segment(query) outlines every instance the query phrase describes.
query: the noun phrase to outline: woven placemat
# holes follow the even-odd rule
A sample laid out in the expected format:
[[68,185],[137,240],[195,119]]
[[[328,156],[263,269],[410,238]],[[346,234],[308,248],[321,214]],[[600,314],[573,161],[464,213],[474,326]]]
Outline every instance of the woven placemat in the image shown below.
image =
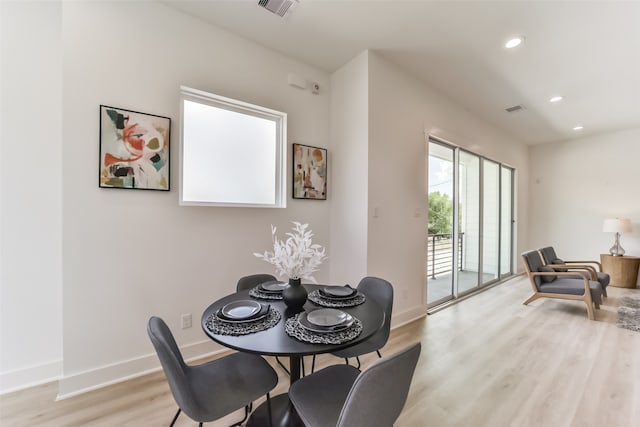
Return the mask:
[[259,289],[259,285],[258,287],[252,288],[249,292],[249,296],[250,296],[257,299],[268,300],[282,300],[283,298],[282,293],[271,293],[263,292]]
[[353,307],[361,304],[366,301],[365,295],[359,292],[355,296],[351,298],[345,299],[336,299],[323,297],[319,292],[319,290],[315,290],[308,295],[308,300],[309,300],[318,305],[325,307],[335,308],[348,307]]
[[236,336],[245,335],[262,331],[277,325],[281,318],[281,313],[270,306],[267,316],[261,319],[249,322],[235,323],[227,322],[219,318],[213,313],[208,316],[205,322],[205,327],[214,334],[223,335],[231,335]]
[[286,320],[285,329],[287,334],[301,341],[312,343],[327,344],[341,344],[352,340],[359,336],[363,329],[362,322],[355,317],[353,325],[341,331],[324,333],[317,333],[306,329],[299,323],[298,318],[302,313],[299,313],[294,316]]

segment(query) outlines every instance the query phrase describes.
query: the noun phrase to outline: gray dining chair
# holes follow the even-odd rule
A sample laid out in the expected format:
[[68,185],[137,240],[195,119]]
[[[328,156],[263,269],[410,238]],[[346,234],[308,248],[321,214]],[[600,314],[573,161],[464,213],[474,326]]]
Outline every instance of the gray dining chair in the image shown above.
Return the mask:
[[348,365],[332,365],[299,380],[292,384],[289,391],[289,398],[306,427],[391,427],[401,413],[407,398],[411,382],[421,350],[421,343],[416,343],[393,355],[378,361],[369,368],[361,372],[355,367]]
[[277,280],[275,276],[268,274],[255,274],[242,277],[238,280],[237,285],[236,291],[238,292],[251,289],[257,286],[262,283]]
[[[358,370],[361,365],[359,356],[370,353],[376,352],[379,358],[382,357],[380,350],[387,342],[390,334],[391,320],[393,305],[393,286],[387,281],[383,279],[375,277],[365,277],[359,283],[357,287],[358,291],[364,294],[366,298],[371,300],[380,306],[384,313],[384,322],[382,328],[372,336],[366,340],[353,346],[337,351],[331,353],[335,356],[344,358],[346,363],[349,364],[349,358],[356,358]],[[312,366],[312,373],[315,367],[315,355]]]
[[147,331],[158,356],[178,408],[170,426],[174,425],[179,415],[183,412],[202,426],[203,422],[208,422],[218,419],[244,407],[245,411],[244,419],[233,425],[238,427],[246,420],[254,401],[265,394],[270,406],[269,392],[277,385],[278,377],[273,368],[260,356],[246,353],[236,353],[199,365],[186,365],[172,334],[165,322],[161,318],[153,316],[149,319]]
[[[240,278],[237,283],[236,292],[252,289],[262,283],[271,281],[275,281],[278,279],[274,276],[269,274],[259,273],[246,276]],[[276,355],[275,359],[279,366],[289,375],[290,373],[288,369]],[[303,372],[304,370],[304,365],[302,361]]]

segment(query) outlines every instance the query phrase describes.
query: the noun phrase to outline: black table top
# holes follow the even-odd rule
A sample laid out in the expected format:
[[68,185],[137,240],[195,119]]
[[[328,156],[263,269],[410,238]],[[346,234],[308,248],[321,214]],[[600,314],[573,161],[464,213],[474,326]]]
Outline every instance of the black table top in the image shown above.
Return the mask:
[[[381,328],[384,322],[384,313],[381,307],[368,298],[364,303],[354,307],[341,307],[340,309],[359,319],[363,325],[362,333],[355,339],[343,344],[319,344],[303,342],[286,334],[285,327],[285,320],[295,314],[288,311],[285,303],[281,300],[260,301],[271,304],[274,309],[281,311],[282,317],[278,324],[271,328],[260,332],[237,336],[214,334],[206,328],[205,323],[207,318],[228,303],[239,300],[256,300],[249,296],[249,291],[243,291],[226,296],[210,305],[203,313],[201,323],[203,330],[211,339],[220,344],[236,350],[263,355],[278,356],[300,356],[332,352],[362,342],[371,336]],[[303,308],[307,311],[324,308],[308,300]],[[309,293],[324,286],[319,285],[303,284]]]

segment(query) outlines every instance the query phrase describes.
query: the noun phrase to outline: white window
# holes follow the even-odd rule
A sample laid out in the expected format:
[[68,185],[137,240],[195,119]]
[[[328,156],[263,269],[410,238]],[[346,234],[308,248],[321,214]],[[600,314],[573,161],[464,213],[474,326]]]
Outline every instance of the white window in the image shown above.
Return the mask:
[[285,184],[286,168],[286,114],[273,110],[182,86],[181,91],[181,160],[180,205],[242,206],[247,207],[269,207],[286,208]]

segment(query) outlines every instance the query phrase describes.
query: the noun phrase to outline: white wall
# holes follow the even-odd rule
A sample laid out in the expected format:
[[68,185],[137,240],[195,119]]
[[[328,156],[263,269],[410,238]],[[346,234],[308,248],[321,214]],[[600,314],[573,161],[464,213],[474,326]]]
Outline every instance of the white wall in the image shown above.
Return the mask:
[[[67,394],[113,377],[138,373],[144,365],[157,365],[146,335],[146,320],[153,314],[164,317],[177,335],[177,342],[198,354],[215,347],[203,334],[199,326],[200,316],[208,304],[235,289],[236,280],[246,273],[274,271],[273,267],[254,257],[251,253],[271,248],[270,223],[278,226],[281,234],[291,227],[291,219],[310,223],[318,244],[329,244],[329,205],[325,202],[288,200],[288,209],[262,209],[179,207],[177,203],[178,166],[179,86],[184,85],[287,112],[289,141],[324,147],[328,144],[329,95],[315,95],[287,85],[289,71],[328,87],[326,74],[155,3],[145,2],[65,2],[63,21],[65,51],[64,86],[64,232],[64,376],[59,393]],[[172,117],[171,193],[101,189],[97,188],[95,163],[86,159],[97,159],[98,104],[108,105]],[[183,331],[178,327],[181,313],[193,313],[195,327]],[[328,267],[315,276],[322,282],[328,278]]]
[[[329,75],[154,2],[55,2],[44,5],[31,3],[22,10],[17,6],[3,7],[3,56],[2,261],[3,371],[23,370],[35,364],[59,364],[64,357],[60,395],[69,395],[160,366],[146,335],[146,322],[152,314],[166,319],[188,358],[218,349],[203,333],[199,325],[201,314],[209,303],[234,290],[237,279],[244,274],[274,271],[273,267],[254,257],[251,253],[271,248],[270,224],[275,224],[283,234],[294,220],[310,223],[317,243],[329,245],[329,202],[289,200],[287,209],[261,209],[178,207],[179,85],[185,85],[287,112],[289,141],[327,147],[329,142],[329,91],[317,95],[287,85],[287,77],[290,72],[329,88]],[[171,192],[98,189],[98,105],[103,104],[171,117]],[[6,77],[4,61],[18,56],[20,52],[28,53]],[[180,314],[193,313],[194,328],[180,330]],[[321,282],[329,280],[329,263],[315,277]],[[18,161],[30,153],[36,160]],[[5,121],[18,124],[10,129],[4,127]],[[11,42],[12,46],[5,59],[5,47]]]
[[[369,166],[370,172],[369,205],[369,229],[368,260],[371,275],[387,278],[394,286],[394,306],[395,322],[402,322],[425,313],[426,294],[427,212],[426,184],[427,148],[424,123],[427,115],[424,88],[416,81],[401,72],[396,66],[385,60],[372,50],[369,63],[370,99],[369,119],[370,123]],[[374,209],[379,214],[373,218]]]
[[370,190],[370,207],[377,206],[382,215],[375,221],[370,221],[368,260],[371,272],[388,278],[396,287],[395,311],[398,322],[423,312],[426,297],[425,292],[427,208],[426,199],[427,133],[439,137],[477,153],[514,166],[518,171],[520,183],[517,189],[519,220],[518,232],[522,242],[526,241],[526,215],[527,200],[528,152],[524,144],[477,118],[387,60],[380,53],[372,52],[370,56]]
[[329,171],[329,197],[331,201],[331,279],[332,283],[349,283],[355,286],[361,278],[367,275],[368,208],[367,208],[369,180],[368,155],[369,146],[368,113],[369,104],[368,83],[368,52],[363,52],[340,69],[331,75],[331,147]]
[[61,308],[62,182],[61,125],[62,75],[61,6],[55,2],[17,2],[1,1],[0,6],[0,39],[1,45],[0,100],[2,113],[0,119],[0,392],[59,377],[62,365],[62,319]]
[[[52,2],[53,13],[29,10],[26,17],[14,9],[3,20],[3,28],[10,28],[13,56],[23,48],[45,55],[39,67],[20,67],[8,83],[3,72],[2,217],[2,346],[4,350],[7,315],[43,309],[44,317],[11,325],[11,365],[2,364],[2,370],[24,370],[35,364],[55,367],[64,358],[60,394],[66,396],[159,366],[145,332],[149,315],[165,317],[188,358],[217,349],[198,328],[199,317],[208,303],[232,291],[239,276],[273,269],[251,255],[270,246],[270,223],[285,231],[292,219],[310,223],[319,243],[329,247],[329,260],[317,277],[319,281],[354,282],[367,273],[387,278],[395,284],[397,322],[424,313],[426,131],[518,168],[519,221],[526,225],[527,151],[522,146],[404,72],[374,52],[364,53],[330,77],[333,88],[316,95],[287,85],[290,71],[329,89],[329,75],[153,2]],[[329,202],[289,200],[287,210],[183,207],[177,205],[179,85],[185,85],[287,112],[289,141],[329,148]],[[97,185],[99,103],[172,117],[171,192],[101,189]],[[10,165],[5,154],[22,154],[28,143],[63,166],[37,160],[41,171],[19,186],[35,197],[19,205],[14,203],[26,193],[5,189],[18,168]],[[31,110],[23,109],[7,114],[5,100],[12,104],[22,95],[15,92],[5,99],[7,83],[28,92]],[[185,330],[178,328],[181,313],[193,313],[195,327]],[[40,25],[4,27],[5,20],[21,24],[37,14]],[[37,335],[46,352],[19,342]],[[52,108],[30,101],[45,92]],[[25,125],[5,131],[5,120]],[[14,231],[15,224],[25,224],[25,217],[31,229]],[[50,334],[42,341],[43,318]],[[29,270],[30,277],[20,277],[17,270]],[[32,83],[40,78],[49,83],[41,87]],[[41,264],[33,269],[33,253]],[[34,292],[24,286],[38,283]],[[5,144],[13,140],[20,149]],[[527,232],[519,227],[520,238]]]
[[[528,191],[528,154],[526,146],[475,117],[385,59],[378,52],[368,51],[368,185],[366,206],[368,227],[366,256],[367,274],[386,278],[395,286],[394,323],[399,323],[424,314],[426,301],[425,291],[427,210],[426,199],[427,134],[433,134],[484,155],[516,167],[520,179],[517,189],[521,225],[517,226],[522,242],[526,242],[526,214]],[[346,134],[356,134],[363,125],[363,120],[358,120],[332,131],[332,140],[347,140]],[[359,85],[364,77],[360,71],[341,80],[341,88]],[[332,87],[332,105],[349,100],[349,93]],[[334,229],[340,226],[340,217],[334,216],[332,220],[332,246],[336,245]],[[350,208],[361,209],[359,198]],[[348,159],[351,165],[356,165],[359,159],[354,157]]]
[[615,241],[612,234],[602,232],[603,220],[607,218],[626,217],[632,220],[632,233],[622,235],[620,243],[629,255],[640,256],[640,163],[640,129],[633,129],[579,139],[562,143],[530,147],[531,169],[530,193],[531,197],[530,207],[531,211],[529,231],[531,249],[552,245],[560,257],[567,259],[599,259],[599,254],[606,253]]

